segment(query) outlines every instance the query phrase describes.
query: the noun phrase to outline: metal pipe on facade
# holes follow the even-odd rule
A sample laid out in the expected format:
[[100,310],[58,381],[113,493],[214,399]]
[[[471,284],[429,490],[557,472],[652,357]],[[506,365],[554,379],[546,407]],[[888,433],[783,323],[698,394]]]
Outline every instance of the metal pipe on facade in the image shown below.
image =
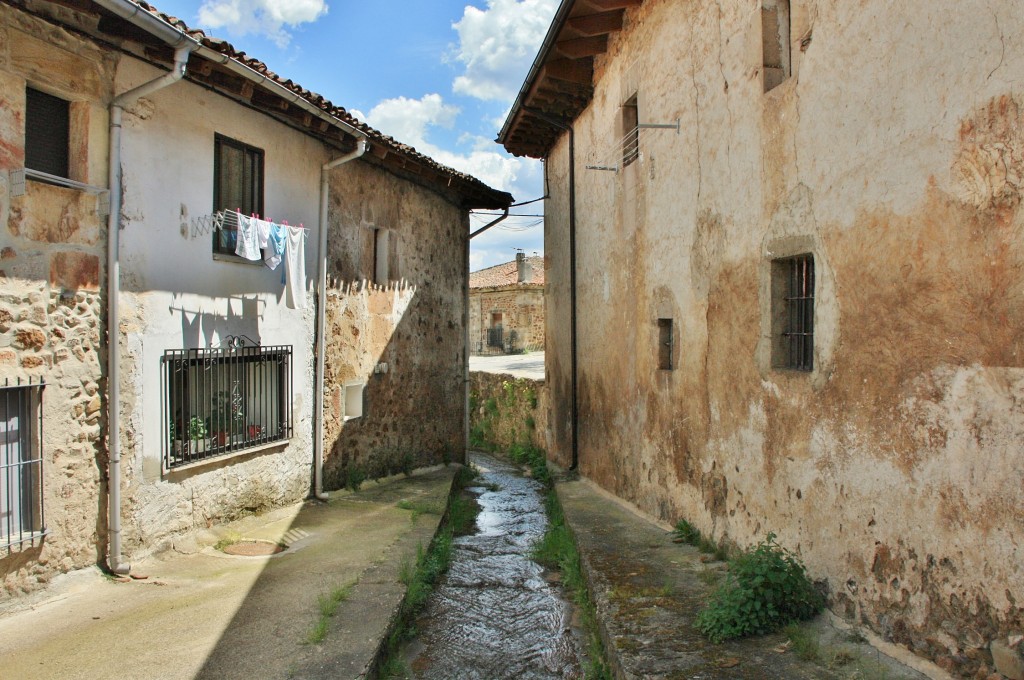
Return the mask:
[[[577,278],[576,255],[576,201],[575,178],[575,140],[574,127],[563,123],[542,111],[530,108],[525,108],[532,114],[569,133],[569,233],[570,265],[570,340],[571,362],[571,470],[577,469],[579,463],[578,446],[579,421],[578,414],[578,359],[577,336]],[[545,186],[545,194],[549,193]]]
[[331,169],[356,159],[365,154],[368,144],[367,136],[359,134],[356,150],[323,165],[321,171],[319,222],[317,303],[317,319],[315,343],[316,359],[314,397],[314,475],[313,494],[317,499],[327,500],[328,496],[323,490],[323,446],[324,442],[323,427],[325,368],[326,282],[327,258],[327,235],[329,184],[329,173]]
[[122,201],[121,138],[123,110],[139,98],[180,81],[184,76],[189,54],[199,45],[193,39],[173,42],[176,47],[173,70],[165,74],[117,96],[110,105],[109,150],[109,175],[110,211],[108,218],[107,314],[108,354],[107,388],[108,506],[108,568],[113,572],[121,574],[130,572],[130,565],[123,560],[121,516],[121,481],[119,364],[120,360],[119,301],[119,253]]

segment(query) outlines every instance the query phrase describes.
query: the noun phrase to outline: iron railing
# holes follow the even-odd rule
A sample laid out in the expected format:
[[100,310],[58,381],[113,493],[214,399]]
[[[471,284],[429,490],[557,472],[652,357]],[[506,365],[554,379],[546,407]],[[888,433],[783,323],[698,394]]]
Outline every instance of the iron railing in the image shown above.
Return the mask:
[[42,461],[43,421],[42,396],[45,384],[42,380],[22,382],[21,378],[12,383],[8,378],[0,388],[0,548],[11,549],[24,543],[33,541],[45,535],[45,518],[43,508],[43,470]]
[[289,439],[292,434],[292,346],[236,346],[227,348],[168,350],[163,356],[166,404],[164,415],[164,468],[169,469],[271,443]]

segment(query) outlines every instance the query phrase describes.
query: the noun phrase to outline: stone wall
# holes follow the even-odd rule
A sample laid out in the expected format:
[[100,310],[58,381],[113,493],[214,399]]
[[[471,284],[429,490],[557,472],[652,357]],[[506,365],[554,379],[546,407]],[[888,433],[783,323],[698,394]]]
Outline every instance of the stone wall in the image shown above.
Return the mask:
[[8,550],[0,548],[0,579],[3,583],[2,596],[34,589],[55,574],[96,563],[105,530],[101,501],[107,454],[100,437],[104,414],[102,357],[100,351],[105,305],[99,288],[104,269],[106,228],[97,194],[28,180],[21,195],[12,195],[9,173],[24,167],[24,124],[26,84],[72,100],[70,172],[78,182],[105,184],[105,115],[100,101],[110,83],[111,60],[77,37],[4,5],[0,7],[0,161],[0,383],[44,379],[42,460],[44,484],[42,498],[47,534],[43,539]]
[[508,452],[513,446],[526,443],[546,451],[550,443],[547,435],[549,411],[548,396],[543,381],[515,377],[511,375],[475,371],[470,373],[470,444],[492,450]]
[[543,351],[545,322],[543,286],[521,284],[507,287],[475,289],[470,289],[470,351],[474,354],[485,354],[497,352],[497,348],[488,347],[488,331],[491,327],[492,313],[501,312],[503,316],[504,343],[508,344],[510,333],[515,332],[514,350]]
[[[467,215],[437,194],[389,174],[365,162],[353,162],[336,170],[331,179],[329,254],[331,289],[328,295],[325,400],[325,485],[335,489],[363,476],[373,477],[447,461],[462,462],[465,446],[465,310]],[[373,277],[373,242],[375,230],[389,231],[389,282],[379,285],[366,280]],[[345,401],[346,385],[364,384],[362,417],[346,418]]]
[[[991,671],[990,642],[1024,632],[1024,575],[1019,568],[1024,537],[1024,478],[1019,443],[1024,435],[1024,327],[1022,214],[1024,17],[1014,3],[991,7],[967,2],[954,15],[930,2],[791,3],[792,75],[766,94],[762,78],[761,3],[649,0],[633,10],[596,64],[593,101],[575,122],[577,162],[580,470],[587,477],[668,522],[684,517],[713,538],[749,546],[771,531],[804,558],[813,577],[827,581],[833,610],[965,676]],[[553,195],[546,205],[549,387],[551,391],[553,458],[565,464],[571,443],[568,257],[568,139],[562,137],[545,163]],[[804,252],[813,253],[817,275],[813,372],[777,370],[771,362],[771,260]],[[621,107],[635,92],[642,123],[680,123],[680,130],[641,129],[639,160],[616,174],[583,169],[613,150]],[[659,318],[674,320],[674,370],[658,369]]]

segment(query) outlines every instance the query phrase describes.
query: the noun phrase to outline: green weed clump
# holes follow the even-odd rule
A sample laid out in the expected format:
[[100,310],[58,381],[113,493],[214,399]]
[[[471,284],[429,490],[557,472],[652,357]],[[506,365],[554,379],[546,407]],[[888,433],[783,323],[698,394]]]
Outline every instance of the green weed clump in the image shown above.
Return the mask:
[[319,595],[318,600],[319,618],[307,634],[306,643],[311,644],[321,644],[326,637],[329,627],[330,619],[334,617],[341,602],[347,600],[358,580],[333,588],[330,592]]
[[507,453],[511,461],[519,465],[528,465],[532,477],[546,486],[551,486],[551,476],[547,464],[546,454],[544,450],[525,440],[513,445]]
[[713,555],[718,561],[724,561],[727,557],[727,555],[725,547],[702,535],[700,531],[685,519],[679,519],[672,534],[675,541],[689,544],[698,548],[701,552]]
[[729,639],[772,632],[790,623],[811,618],[824,608],[824,601],[807,576],[805,567],[795,555],[778,544],[774,533],[769,533],[764,541],[751,550],[746,551],[731,560],[726,581],[714,592],[708,605],[698,616],[696,622],[698,630],[715,643]]
[[579,554],[571,534],[565,523],[563,512],[554,489],[550,490],[546,499],[546,506],[549,522],[548,528],[544,535],[533,548],[532,558],[541,565],[561,572],[563,585],[571,596],[580,613],[587,638],[588,665],[584,670],[586,680],[611,680],[612,674],[605,662],[604,648],[599,632],[594,604],[590,597],[584,577]]

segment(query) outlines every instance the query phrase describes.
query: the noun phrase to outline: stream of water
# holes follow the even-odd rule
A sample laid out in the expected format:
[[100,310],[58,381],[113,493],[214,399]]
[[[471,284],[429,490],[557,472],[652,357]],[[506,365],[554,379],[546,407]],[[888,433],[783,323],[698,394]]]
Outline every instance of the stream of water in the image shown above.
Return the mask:
[[404,657],[415,678],[425,680],[477,679],[481,680],[582,678],[579,637],[572,628],[572,609],[558,583],[549,582],[542,567],[530,559],[531,547],[542,537],[547,526],[542,485],[523,476],[516,467],[486,455],[471,454],[471,461],[481,472],[477,487],[471,488],[481,508],[473,534],[455,538],[451,569],[438,585],[416,623],[417,637],[407,648]]

